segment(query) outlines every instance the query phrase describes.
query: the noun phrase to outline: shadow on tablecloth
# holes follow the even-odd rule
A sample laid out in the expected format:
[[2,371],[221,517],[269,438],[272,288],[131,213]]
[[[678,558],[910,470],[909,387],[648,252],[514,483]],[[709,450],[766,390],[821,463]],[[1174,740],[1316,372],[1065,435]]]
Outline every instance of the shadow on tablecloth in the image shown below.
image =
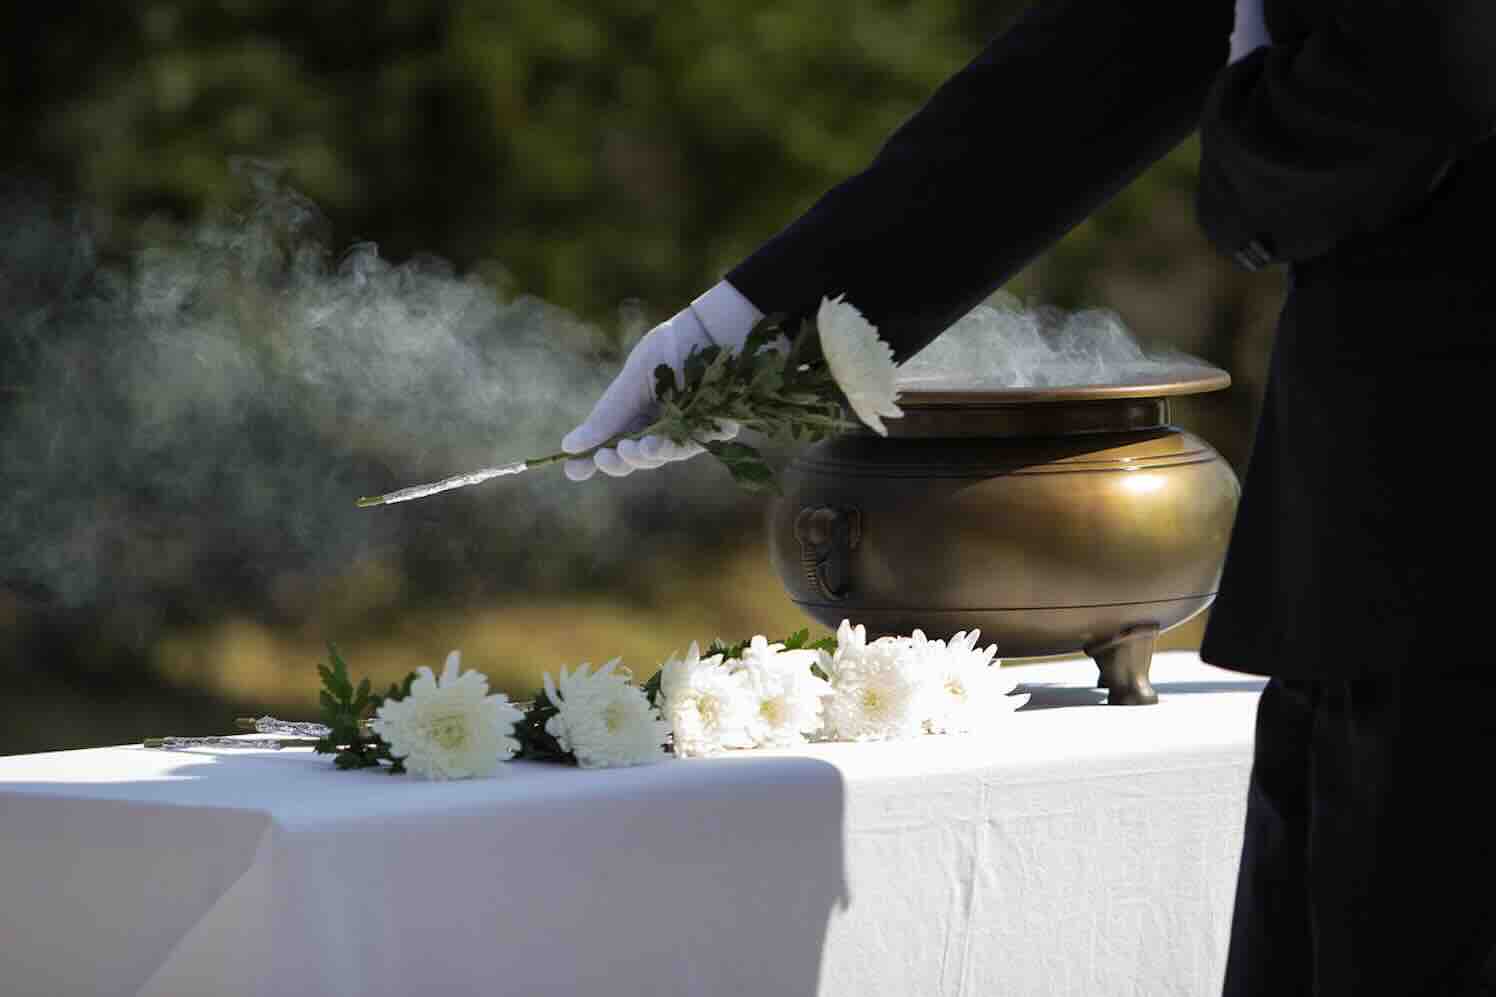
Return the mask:
[[[1059,683],[1020,683],[1015,692],[1030,694],[1030,701],[1016,712],[1027,712],[1064,707],[1105,706],[1108,694],[1105,688],[1091,688]],[[1175,696],[1197,694],[1241,693],[1260,693],[1264,680],[1259,677],[1247,676],[1240,680],[1214,680],[1157,682],[1154,686],[1160,697],[1161,702]]]

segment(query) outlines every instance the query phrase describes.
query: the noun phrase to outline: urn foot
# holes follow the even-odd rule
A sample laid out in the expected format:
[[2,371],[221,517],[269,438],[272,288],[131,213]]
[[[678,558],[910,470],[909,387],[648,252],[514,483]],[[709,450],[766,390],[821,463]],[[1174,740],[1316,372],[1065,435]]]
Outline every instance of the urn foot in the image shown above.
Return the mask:
[[1133,627],[1112,638],[1086,647],[1085,652],[1095,660],[1099,669],[1098,686],[1109,689],[1108,705],[1150,705],[1158,703],[1158,696],[1149,679],[1151,660],[1160,628],[1152,623]]

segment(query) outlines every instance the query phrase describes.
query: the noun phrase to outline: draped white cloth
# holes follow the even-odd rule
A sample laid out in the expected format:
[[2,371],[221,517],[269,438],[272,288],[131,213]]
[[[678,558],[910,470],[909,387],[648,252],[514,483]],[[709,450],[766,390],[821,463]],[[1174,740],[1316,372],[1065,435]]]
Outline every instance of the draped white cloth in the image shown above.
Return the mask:
[[333,771],[329,759],[305,752],[157,751],[127,747],[0,758],[0,992],[27,994],[410,995],[414,994],[657,995],[1202,995],[1218,993],[1224,963],[1260,679],[1216,670],[1178,651],[1155,660],[1158,707],[1104,708],[1087,661],[1023,667],[1031,704],[980,735],[809,747],[593,773],[517,762],[504,778],[448,783]]

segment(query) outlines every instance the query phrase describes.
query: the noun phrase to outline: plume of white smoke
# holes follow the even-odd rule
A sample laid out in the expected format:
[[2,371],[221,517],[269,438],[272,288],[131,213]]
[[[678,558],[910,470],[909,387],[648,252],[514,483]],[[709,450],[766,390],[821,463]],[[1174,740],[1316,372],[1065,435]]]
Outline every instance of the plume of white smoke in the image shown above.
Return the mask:
[[1204,362],[1175,351],[1145,350],[1129,333],[1118,314],[1098,309],[1071,312],[1049,307],[1026,308],[1015,296],[1002,292],[970,312],[900,368],[899,386],[913,390],[938,386],[955,390],[970,390],[1119,384],[1168,379],[1184,369],[1198,366]]
[[[265,164],[240,164],[255,197],[247,212],[114,264],[98,258],[87,224],[31,191],[0,191],[0,486],[0,585],[40,586],[66,606],[117,598],[162,602],[161,591],[189,589],[208,573],[220,590],[263,591],[286,574],[317,580],[365,557],[394,557],[510,587],[565,578],[636,558],[650,537],[679,532],[686,525],[745,521],[744,500],[710,459],[578,486],[549,468],[401,506],[356,510],[353,499],[479,467],[549,453],[599,396],[613,372],[603,332],[532,296],[505,301],[494,288],[432,256],[392,264],[367,242],[333,253],[324,217]],[[1155,374],[1172,359],[1143,352],[1109,313],[1027,310],[1008,297],[970,313],[901,370],[903,386],[1011,387],[1103,383]],[[621,319],[637,335],[645,321],[631,305]]]
[[[354,498],[494,462],[549,453],[587,411],[615,370],[603,332],[532,296],[505,301],[488,285],[431,256],[392,264],[369,242],[333,254],[322,215],[266,166],[245,163],[255,200],[248,212],[113,265],[97,257],[87,226],[30,192],[11,191],[0,200],[0,437],[0,582],[40,586],[67,605],[185,585],[208,571],[253,589],[283,572],[318,577],[364,557],[390,555],[456,567],[499,584],[637,557],[636,538],[681,520],[710,521],[741,501],[722,471],[706,460],[620,481],[576,485],[552,468],[404,507],[358,510]],[[639,325],[636,307],[623,320]]]

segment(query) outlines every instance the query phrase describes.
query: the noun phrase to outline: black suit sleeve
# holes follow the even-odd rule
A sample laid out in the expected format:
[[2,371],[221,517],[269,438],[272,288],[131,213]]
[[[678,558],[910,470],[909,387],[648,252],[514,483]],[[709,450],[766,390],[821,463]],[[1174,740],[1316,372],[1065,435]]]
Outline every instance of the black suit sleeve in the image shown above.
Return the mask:
[[1259,50],[1221,74],[1210,94],[1201,128],[1202,157],[1197,215],[1216,248],[1241,260],[1244,246],[1257,262],[1310,260],[1345,240],[1374,233],[1414,212],[1461,153],[1496,129],[1496,4],[1489,0],[1341,0],[1331,18],[1300,40]]
[[923,108],[893,134],[867,168],[829,191],[811,209],[729,273],[726,279],[764,312],[812,315],[822,297],[842,293],[877,325],[900,361],[915,353],[1196,129],[1210,85],[1226,62],[1234,7],[1230,0],[1043,0],[937,91]]

